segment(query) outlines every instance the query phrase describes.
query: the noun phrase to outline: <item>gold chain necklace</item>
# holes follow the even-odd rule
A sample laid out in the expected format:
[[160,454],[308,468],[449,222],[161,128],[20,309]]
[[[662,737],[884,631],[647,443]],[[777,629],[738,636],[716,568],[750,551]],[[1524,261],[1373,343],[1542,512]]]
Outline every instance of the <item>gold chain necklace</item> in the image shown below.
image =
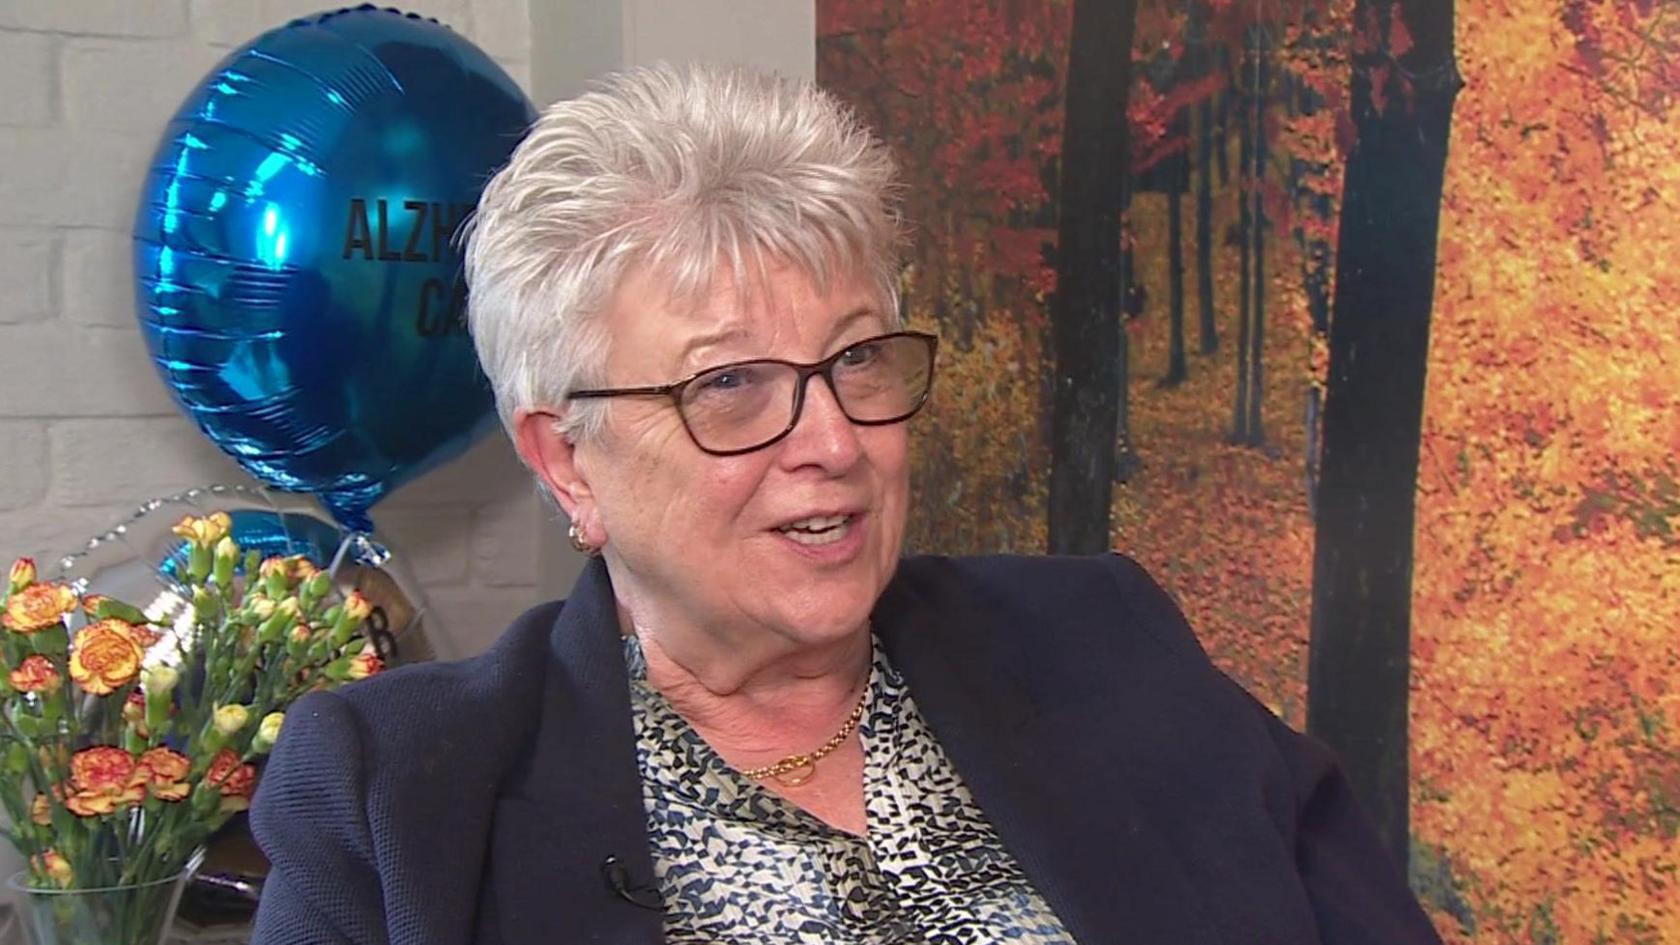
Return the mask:
[[796,787],[808,782],[815,776],[817,762],[831,753],[847,740],[862,719],[869,690],[867,683],[858,703],[841,728],[820,747],[809,753],[791,755],[769,765],[740,770],[741,775],[753,780],[773,779],[784,786]]

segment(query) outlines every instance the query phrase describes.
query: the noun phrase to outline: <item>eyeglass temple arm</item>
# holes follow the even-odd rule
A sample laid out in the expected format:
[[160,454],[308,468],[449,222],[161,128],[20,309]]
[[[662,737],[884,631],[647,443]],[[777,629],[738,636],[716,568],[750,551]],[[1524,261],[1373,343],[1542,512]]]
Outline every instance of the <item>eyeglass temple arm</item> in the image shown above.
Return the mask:
[[608,389],[595,389],[575,391],[567,394],[565,398],[569,400],[580,399],[598,399],[622,396],[649,395],[670,396],[680,385],[673,385]]

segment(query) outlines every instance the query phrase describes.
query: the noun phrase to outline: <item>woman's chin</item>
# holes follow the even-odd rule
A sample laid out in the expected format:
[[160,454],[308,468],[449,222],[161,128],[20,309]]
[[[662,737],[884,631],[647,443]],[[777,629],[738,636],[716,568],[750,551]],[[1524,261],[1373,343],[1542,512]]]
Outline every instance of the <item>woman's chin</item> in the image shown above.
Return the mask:
[[856,582],[851,584],[824,581],[798,588],[786,588],[780,594],[772,591],[764,602],[769,619],[762,622],[778,629],[781,636],[815,647],[837,643],[866,630],[879,588],[872,583]]

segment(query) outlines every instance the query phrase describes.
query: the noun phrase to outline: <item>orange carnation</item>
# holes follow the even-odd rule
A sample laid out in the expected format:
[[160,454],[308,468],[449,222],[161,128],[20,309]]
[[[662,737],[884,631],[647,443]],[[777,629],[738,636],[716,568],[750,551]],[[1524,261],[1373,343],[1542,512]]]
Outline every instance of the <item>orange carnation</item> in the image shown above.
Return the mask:
[[25,658],[17,669],[11,671],[7,677],[14,690],[25,693],[53,693],[62,685],[62,678],[50,660],[43,655],[35,654]]
[[139,758],[132,779],[146,788],[152,796],[161,800],[173,802],[185,799],[190,792],[190,787],[184,780],[190,771],[191,763],[187,757],[173,750],[161,747],[147,750]]
[[77,752],[71,758],[70,773],[73,786],[83,790],[116,790],[125,785],[136,764],[136,759],[126,751],[114,746],[93,746]]
[[140,690],[136,689],[131,691],[125,701],[121,711],[122,716],[134,729],[140,738],[149,738],[150,734],[145,722],[146,707],[145,696]]
[[46,792],[37,792],[31,803],[30,819],[33,823],[43,826],[49,826],[51,822],[50,802]]
[[26,557],[20,557],[14,561],[10,569],[8,577],[8,590],[14,592],[35,583],[37,579],[37,571],[33,559]]
[[383,661],[372,647],[368,645],[357,656],[353,657],[349,665],[348,675],[350,680],[361,680],[377,674],[385,670]]
[[96,695],[107,695],[134,679],[139,673],[144,650],[136,638],[131,625],[115,618],[108,618],[83,628],[75,634],[69,665],[70,676],[86,691]]
[[231,517],[225,512],[218,511],[204,517],[185,516],[171,529],[176,535],[207,547],[213,546],[228,533],[231,527]]
[[284,557],[276,556],[263,560],[259,566],[259,574],[264,578],[277,574],[290,586],[308,580],[318,572],[318,567],[304,555],[299,554]]
[[28,634],[59,625],[63,617],[77,607],[77,595],[68,587],[61,584],[33,584],[13,594],[7,600],[4,614],[0,614],[0,624],[13,631]]
[[240,756],[231,750],[223,748],[213,759],[204,777],[205,782],[222,794],[220,810],[225,813],[246,810],[250,805],[250,798],[255,786],[255,769],[252,764],[240,764]]
[[129,624],[129,634],[143,651],[147,651],[162,638],[163,634],[143,625]]
[[373,608],[372,604],[358,589],[351,591],[344,603],[344,613],[355,622],[359,623],[371,615]]
[[68,888],[73,880],[73,869],[67,860],[55,850],[50,849],[37,856],[31,857],[31,865],[37,873],[48,877],[61,888]]
[[110,813],[122,805],[139,803],[144,797],[144,786],[135,779],[137,764],[135,757],[123,749],[112,746],[94,746],[75,753],[71,759],[70,790],[65,799],[65,805],[72,813],[83,817]]

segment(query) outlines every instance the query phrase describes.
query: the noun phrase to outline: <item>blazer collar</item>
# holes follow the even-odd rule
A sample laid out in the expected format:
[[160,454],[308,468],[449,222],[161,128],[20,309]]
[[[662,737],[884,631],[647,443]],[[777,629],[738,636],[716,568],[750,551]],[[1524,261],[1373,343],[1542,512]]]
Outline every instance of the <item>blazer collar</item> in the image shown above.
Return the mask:
[[[1078,941],[1213,945],[1219,941],[1211,926],[1187,922],[1201,898],[1190,879],[1170,866],[1179,858],[1127,786],[1129,771],[1147,770],[1150,763],[1124,729],[1098,727],[1098,716],[1062,709],[1031,671],[1031,636],[980,607],[967,584],[948,574],[911,582],[902,579],[907,562],[876,608],[872,621],[890,660],[901,672],[919,708],[1013,856]],[[495,812],[489,882],[495,923],[506,945],[544,945],[556,941],[654,945],[663,941],[661,913],[638,907],[613,891],[603,877],[602,862],[615,856],[630,886],[654,884],[614,594],[603,562],[590,562],[557,620],[549,642],[549,670],[530,758],[510,779]],[[1100,707],[1103,720],[1153,713],[1147,665],[1117,668],[1112,703]]]
[[1151,762],[1115,720],[1159,714],[1159,707],[1145,704],[1153,691],[1147,665],[1116,667],[1110,703],[1069,708],[1056,694],[1055,681],[1033,676],[1035,635],[1025,628],[1001,626],[997,612],[982,608],[968,585],[948,573],[932,579],[893,582],[872,617],[889,658],[902,675],[917,706],[1010,852],[1076,940],[1082,943],[1126,941],[1140,945],[1213,945],[1220,940],[1211,925],[1188,921],[1203,898],[1190,878],[1171,866],[1181,859],[1129,789],[1130,773],[1149,769]]

